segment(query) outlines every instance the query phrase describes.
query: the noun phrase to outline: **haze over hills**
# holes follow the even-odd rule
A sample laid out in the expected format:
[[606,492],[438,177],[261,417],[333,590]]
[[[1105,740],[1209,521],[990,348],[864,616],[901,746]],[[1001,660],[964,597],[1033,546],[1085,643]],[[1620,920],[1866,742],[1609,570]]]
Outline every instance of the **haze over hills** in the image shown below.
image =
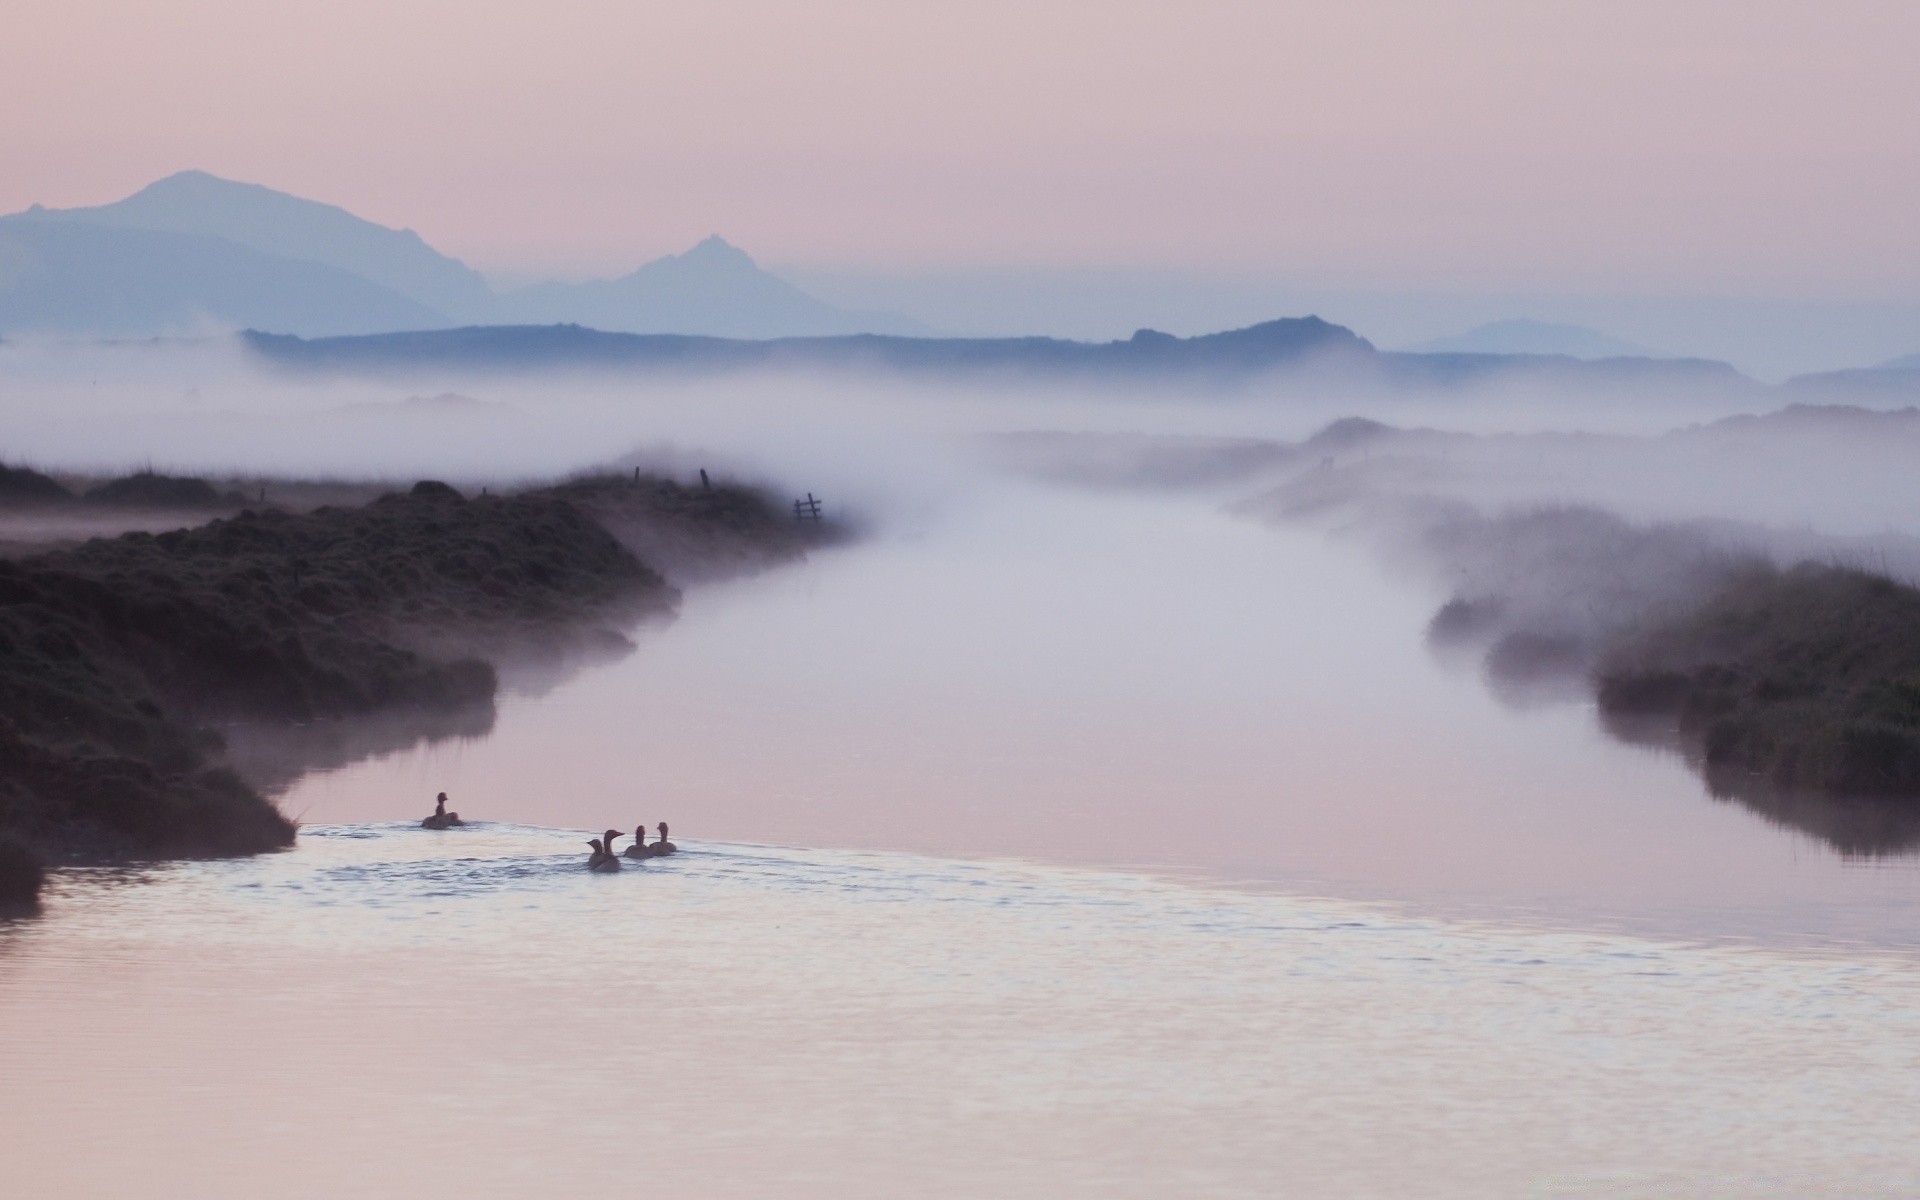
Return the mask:
[[[1262,267],[1250,262],[1228,267],[1095,265],[836,268],[825,264],[786,267],[782,275],[829,303],[854,309],[881,308],[908,313],[954,335],[978,337],[1037,335],[1105,341],[1146,325],[1184,335],[1245,325],[1276,313],[1314,313],[1362,332],[1382,347],[1425,349],[1444,335],[1523,314],[1538,321],[1594,330],[1662,353],[1726,361],[1748,375],[1775,383],[1797,374],[1862,366],[1920,350],[1920,299],[1849,300],[1782,295],[1588,291],[1462,280],[1451,286],[1422,278],[1343,279],[1339,276]],[[1460,349],[1515,352],[1527,347],[1482,345]],[[1537,347],[1588,357],[1582,346]]]
[[535,284],[502,295],[494,311],[503,322],[521,324],[577,324],[614,332],[699,334],[736,338],[767,338],[864,333],[927,334],[933,331],[908,317],[882,312],[852,312],[832,307],[758,267],[749,255],[716,235],[707,238],[688,251],[649,262],[628,275],[609,281]]
[[1038,381],[1098,383],[1102,388],[1171,384],[1212,390],[1239,391],[1285,376],[1322,396],[1399,393],[1500,392],[1522,399],[1558,390],[1604,402],[1613,399],[1684,405],[1760,398],[1771,390],[1721,362],[1622,358],[1588,361],[1563,356],[1385,353],[1347,328],[1313,317],[1271,320],[1237,330],[1184,338],[1148,329],[1115,341],[1089,342],[1050,338],[924,338],[872,335],[747,340],[614,333],[575,326],[490,327],[314,339],[247,334],[249,351],[277,368],[303,373],[354,376],[434,377],[444,373],[524,373],[566,370],[644,374],[704,374],[779,369],[831,372],[882,372],[984,383]]
[[157,336],[242,327],[307,336],[441,328],[470,324],[587,322],[611,330],[766,337],[857,332],[928,332],[905,317],[836,309],[760,268],[744,253],[714,236],[687,253],[655,261],[618,280],[537,285],[498,296],[479,272],[434,249],[412,231],[389,229],[335,206],[187,170],[153,183],[119,202],[57,211],[38,206],[0,218],[0,333],[35,332],[88,336]]
[[458,321],[487,319],[494,292],[478,272],[430,247],[413,230],[393,230],[358,217],[341,208],[275,191],[260,185],[229,181],[195,169],[166,177],[121,200],[104,205],[63,210],[29,209],[28,214],[50,221],[189,234],[222,239],[282,258],[325,264],[360,276],[409,298],[443,318]]
[[121,338],[215,331],[243,327],[302,330],[321,336],[446,325],[445,317],[402,294],[338,267],[265,253],[229,240],[199,234],[91,225],[27,215],[0,219],[0,334],[47,334]]
[[1432,353],[1558,355],[1581,359],[1597,359],[1621,357],[1653,358],[1666,356],[1647,348],[1586,327],[1524,319],[1509,319],[1484,324],[1457,335],[1430,340],[1407,348],[1411,352]]
[[[0,218],[0,336],[23,334],[116,338],[185,335],[246,329],[311,338],[426,331],[464,326],[578,325],[616,333],[767,339],[883,334],[912,338],[934,334],[917,320],[892,312],[836,306],[759,267],[748,254],[716,236],[611,280],[536,284],[497,293],[477,271],[435,249],[410,230],[387,228],[334,206],[195,171],[169,176],[113,203],[58,211],[38,206]],[[1741,386],[1732,369],[1710,360],[1653,359],[1652,351],[1587,326],[1503,319],[1407,351],[1388,374],[1447,385],[1471,378],[1595,379],[1642,388],[1655,379],[1721,388]],[[1831,373],[1794,385],[1799,393],[1905,394],[1916,387],[1912,355],[1875,368]],[[953,357],[974,361],[993,337],[959,339],[976,349]],[[1327,311],[1308,304],[1274,304],[1264,312]],[[1141,295],[1125,294],[1115,305],[1152,311]],[[1614,360],[1605,372],[1570,365],[1578,360]],[[494,339],[502,345],[528,345],[521,331]],[[1051,325],[1013,304],[1008,319],[1032,315],[1039,330]],[[1047,305],[1060,298],[1043,291],[1030,298]]]

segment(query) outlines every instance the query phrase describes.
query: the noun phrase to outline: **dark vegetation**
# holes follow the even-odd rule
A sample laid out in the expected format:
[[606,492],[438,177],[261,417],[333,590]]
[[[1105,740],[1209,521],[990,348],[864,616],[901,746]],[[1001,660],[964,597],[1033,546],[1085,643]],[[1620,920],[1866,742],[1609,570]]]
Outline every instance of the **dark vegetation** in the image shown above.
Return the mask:
[[[674,607],[679,593],[628,546],[670,541],[687,564],[718,559],[739,570],[802,554],[809,537],[762,495],[738,487],[684,488],[670,481],[614,476],[511,494],[467,497],[444,483],[426,482],[357,507],[246,511],[190,529],[123,535],[0,562],[0,901],[36,892],[42,862],[252,853],[291,844],[295,828],[257,788],[288,783],[301,766],[229,760],[222,724],[289,729],[342,720],[385,721],[381,734],[292,735],[279,746],[323,763],[445,729],[462,736],[490,726],[498,657],[625,641],[615,630]],[[177,506],[189,490],[169,487],[166,503]]]
[[1702,775],[1714,796],[1743,802],[1771,819],[1811,832],[1847,853],[1884,853],[1920,845],[1920,590],[1863,569],[1807,562],[1786,569],[1759,555],[1717,550],[1683,527],[1641,528],[1590,510],[1557,510],[1443,522],[1429,533],[1472,586],[1437,612],[1428,629],[1435,646],[1475,646],[1495,692],[1516,703],[1592,691],[1607,729],[1624,739],[1678,749]]
[[[1630,736],[1665,730],[1687,750],[1717,794],[1740,797],[1779,817],[1816,810],[1829,827],[1822,832],[1851,851],[1865,851],[1892,834],[1912,845],[1920,836],[1920,590],[1863,570],[1807,563],[1786,570],[1754,562],[1737,571],[1705,605],[1625,637],[1604,655],[1595,674],[1600,708],[1614,729]],[[1843,812],[1814,805],[1810,796],[1852,797]]]
[[201,478],[168,476],[147,470],[107,482],[87,491],[83,499],[93,503],[123,507],[194,508],[236,507],[246,504],[246,498],[236,493],[221,493],[209,482]]
[[30,469],[0,465],[0,502],[10,505],[60,503],[74,500],[73,494],[52,478]]
[[679,582],[695,582],[739,575],[802,557],[808,548],[838,539],[846,531],[840,523],[800,523],[760,491],[736,486],[684,486],[674,480],[657,477],[603,474],[582,477],[555,486],[552,494],[580,506],[633,553]]

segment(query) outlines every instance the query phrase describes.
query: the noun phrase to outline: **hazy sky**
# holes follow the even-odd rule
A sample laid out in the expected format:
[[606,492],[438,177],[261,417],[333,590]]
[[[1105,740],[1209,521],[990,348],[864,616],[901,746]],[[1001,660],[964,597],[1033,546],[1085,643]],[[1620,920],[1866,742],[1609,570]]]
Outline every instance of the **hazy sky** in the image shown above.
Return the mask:
[[1350,286],[1612,287],[1920,298],[1920,5],[1906,0],[1687,2],[1676,0],[1254,3],[739,2],[278,0],[70,0],[13,7],[0,54],[0,208],[106,202],[174,169],[195,167],[339,203],[489,269],[622,268],[719,230],[767,262],[899,268],[1009,264],[1237,267]]

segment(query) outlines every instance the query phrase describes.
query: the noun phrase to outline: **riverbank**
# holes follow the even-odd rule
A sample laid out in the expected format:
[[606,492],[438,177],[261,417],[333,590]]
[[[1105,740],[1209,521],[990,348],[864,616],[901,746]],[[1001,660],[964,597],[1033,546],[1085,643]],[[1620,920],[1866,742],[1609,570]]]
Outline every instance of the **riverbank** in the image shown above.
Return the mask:
[[1622,640],[1604,656],[1595,673],[1599,709],[1616,724],[1653,719],[1669,722],[1714,789],[1723,794],[1802,790],[1867,797],[1920,799],[1920,590],[1863,570],[1804,563],[1785,570],[1762,562],[1743,564],[1710,599],[1692,611],[1658,621]]
[[580,643],[625,643],[620,631],[641,619],[674,611],[679,590],[628,546],[648,534],[707,549],[745,565],[767,565],[803,554],[809,537],[762,495],[739,487],[684,488],[669,479],[606,477],[500,495],[469,496],[433,481],[353,507],[247,510],[194,528],[102,538],[0,564],[0,834],[13,848],[0,856],[0,894],[31,897],[42,863],[255,853],[290,845],[296,828],[257,787],[234,770],[215,724],[236,720],[289,725],[393,713],[435,714],[491,707],[498,683],[494,662],[508,653],[551,654]]

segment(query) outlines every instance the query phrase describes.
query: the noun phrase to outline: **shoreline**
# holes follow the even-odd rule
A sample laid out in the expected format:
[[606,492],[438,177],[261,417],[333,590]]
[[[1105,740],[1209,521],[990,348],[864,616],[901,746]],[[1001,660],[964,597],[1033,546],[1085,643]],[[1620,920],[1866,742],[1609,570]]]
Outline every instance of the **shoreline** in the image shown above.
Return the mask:
[[352,738],[315,746],[292,736],[249,759],[244,776],[216,725],[242,722],[264,731],[325,722],[387,722],[403,745],[448,728],[463,736],[490,726],[502,658],[631,645],[623,631],[644,619],[673,615],[681,593],[636,547],[686,574],[724,577],[795,560],[837,530],[798,528],[762,493],[729,484],[690,488],[660,477],[586,476],[539,488],[471,497],[430,480],[354,507],[250,508],[189,528],[132,532],[0,561],[0,903],[32,907],[47,864],[247,854],[289,846],[298,830],[267,795],[316,764],[361,754]]

